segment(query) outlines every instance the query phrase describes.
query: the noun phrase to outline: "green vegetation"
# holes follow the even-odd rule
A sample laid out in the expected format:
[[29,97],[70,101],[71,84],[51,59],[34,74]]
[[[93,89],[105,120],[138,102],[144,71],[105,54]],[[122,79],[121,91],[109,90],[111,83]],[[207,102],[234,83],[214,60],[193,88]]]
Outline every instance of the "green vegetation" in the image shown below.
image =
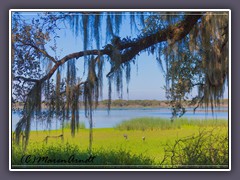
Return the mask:
[[[165,119],[140,118],[128,121],[133,125],[131,130],[123,126],[127,122],[123,122],[121,128],[108,128],[93,129],[93,141],[92,154],[88,149],[89,129],[80,129],[76,134],[75,138],[72,138],[70,129],[65,129],[64,134],[64,139],[56,138],[50,138],[47,143],[44,140],[46,136],[56,136],[61,134],[61,130],[43,131],[32,131],[28,147],[26,151],[20,146],[13,144],[12,159],[12,164],[14,168],[100,168],[173,168],[177,167],[188,168],[220,168],[227,168],[228,164],[228,128],[226,120],[195,120],[197,121],[184,119],[174,121],[168,125]],[[48,157],[48,161],[41,161],[41,163],[32,162],[26,163],[21,162],[23,155],[31,155],[35,157]],[[68,160],[73,154],[75,159],[88,160],[91,156],[95,158],[90,162],[74,162],[54,163],[54,160],[60,162],[60,160]],[[144,124],[145,130],[143,131],[136,123],[140,121]],[[127,139],[123,136],[127,134]],[[154,122],[149,123],[150,120]]]
[[[79,122],[78,128],[81,129],[85,129],[86,127],[84,122]],[[66,129],[70,129],[71,128],[71,124],[72,123],[68,122],[64,124],[64,128]]]
[[[132,165],[136,165],[140,167],[148,165],[149,166],[153,164],[153,160],[149,158],[142,155],[134,155],[127,151],[122,149],[116,150],[111,150],[101,149],[95,150],[91,155],[87,150],[83,151],[78,149],[80,148],[76,145],[72,145],[67,143],[66,144],[60,145],[43,146],[38,148],[36,147],[32,147],[28,150],[27,154],[20,149],[15,148],[13,149],[14,155],[12,161],[13,164],[16,165],[16,168],[20,168],[22,167],[17,165],[23,165],[28,168],[40,167],[61,168],[95,168],[101,166],[101,168],[120,168],[127,165],[130,167]],[[24,160],[23,162],[21,157],[26,157],[30,154],[33,158],[28,162]],[[34,162],[34,157],[36,159]]]
[[[116,100],[112,100],[111,105],[111,107],[116,108],[123,108],[146,107],[169,107],[169,103],[171,103],[167,100],[127,100],[120,99]],[[98,101],[98,107],[100,107],[104,108],[108,107],[108,100]],[[219,105],[220,106],[228,106],[228,99],[221,99]],[[190,103],[190,101],[186,101],[186,106],[188,107]]]
[[200,130],[198,134],[188,137],[178,139],[177,138],[173,144],[167,146],[165,150],[165,156],[163,162],[168,159],[172,167],[185,168],[228,168],[228,161],[229,163],[228,156],[228,138],[227,134],[223,135],[218,132],[217,133],[212,130],[208,131],[204,130]]
[[[119,99],[117,100],[113,100],[111,103],[111,107],[165,107],[167,105],[167,101],[150,100],[125,100]],[[104,100],[99,102],[100,108],[101,106],[103,107],[107,107],[108,104],[108,100]]]
[[124,121],[117,125],[115,128],[121,130],[148,130],[159,129],[163,130],[168,129],[179,129],[184,126],[192,126],[207,127],[211,127],[228,126],[228,121],[224,120],[226,119],[222,119],[214,120],[216,119],[205,120],[207,119],[201,120],[202,119],[196,120],[184,118],[177,119],[173,122],[168,119],[156,118],[152,118],[144,117],[142,118],[138,118],[130,120]]
[[[155,107],[168,107],[169,101],[167,100],[127,100],[119,99],[117,100],[112,100],[111,103],[111,107],[114,108],[138,108],[143,107],[145,108],[150,107],[148,108]],[[107,108],[108,106],[108,100],[103,100],[98,102],[98,107],[101,108]],[[22,102],[16,102],[12,104],[17,108],[15,109],[22,109],[24,105],[24,103]],[[221,100],[219,105],[224,107],[228,107],[228,99],[223,99]],[[42,108],[46,108],[47,106],[45,101],[43,101],[42,104]],[[81,104],[84,103],[80,101],[79,103]],[[188,105],[190,102],[191,101],[187,101]]]

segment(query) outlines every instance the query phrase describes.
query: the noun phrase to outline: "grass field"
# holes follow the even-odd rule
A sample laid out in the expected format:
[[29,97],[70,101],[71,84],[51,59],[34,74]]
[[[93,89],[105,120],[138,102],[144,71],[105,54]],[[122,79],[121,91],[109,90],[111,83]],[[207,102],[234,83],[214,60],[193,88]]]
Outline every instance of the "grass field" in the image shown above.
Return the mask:
[[[168,120],[152,118],[140,118],[124,122],[118,125],[114,128],[109,128],[93,129],[93,146],[92,155],[95,159],[88,163],[84,162],[82,166],[79,166],[79,162],[63,162],[67,166],[61,168],[79,167],[86,168],[90,166],[94,168],[111,168],[132,167],[136,168],[141,167],[168,167],[173,167],[173,161],[172,154],[174,145],[183,149],[175,149],[176,153],[182,153],[178,156],[174,155],[175,161],[175,165],[192,165],[204,163],[218,165],[223,165],[228,164],[226,154],[228,151],[228,121],[224,120],[194,120],[190,121],[186,119],[177,120],[172,123]],[[74,138],[71,137],[71,133],[69,129],[65,129],[63,142],[60,138],[49,138],[47,143],[43,140],[48,136],[57,136],[61,134],[62,130],[42,131],[31,131],[28,149],[24,151],[13,143],[12,160],[12,165],[21,165],[15,168],[29,168],[28,164],[34,164],[34,161],[24,162],[20,161],[24,155],[31,155],[35,157],[49,157],[51,161],[42,161],[39,165],[46,165],[39,167],[46,168],[48,164],[52,169],[56,164],[60,165],[59,160],[68,159],[73,155],[79,159],[87,160],[91,156],[88,151],[89,129],[80,129]],[[201,154],[205,153],[204,156],[198,156],[197,151]],[[58,160],[58,163],[52,161],[52,159]],[[184,160],[178,158],[184,156]],[[187,137],[189,141],[185,141]],[[181,162],[183,164],[176,164]],[[34,168],[35,166],[29,167]]]

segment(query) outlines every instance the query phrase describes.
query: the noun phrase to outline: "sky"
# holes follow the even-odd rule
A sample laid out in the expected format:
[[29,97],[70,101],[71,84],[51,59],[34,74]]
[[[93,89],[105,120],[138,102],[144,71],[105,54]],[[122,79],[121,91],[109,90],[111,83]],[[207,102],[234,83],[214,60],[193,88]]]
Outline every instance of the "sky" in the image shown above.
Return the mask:
[[[123,99],[130,100],[142,99],[155,100],[166,100],[164,88],[165,84],[165,80],[162,72],[156,60],[155,56],[142,52],[137,58],[136,63],[131,65],[131,77],[129,85],[129,93],[127,93],[127,85],[124,77],[123,90]],[[57,34],[61,37],[57,41],[57,48],[58,46],[57,54],[60,58],[65,56],[65,55],[83,50],[82,41],[82,36],[80,35],[76,37],[73,33],[71,29],[67,26],[62,29]],[[129,25],[130,21],[128,19],[124,19],[121,27],[119,37],[123,38],[127,36],[136,37],[137,33],[136,31],[131,32],[131,29]],[[106,76],[110,69],[110,65],[106,65],[104,73],[103,90],[103,97],[99,100],[108,99],[108,82]],[[76,63],[79,71],[81,77],[83,73],[84,62],[83,58],[79,58]],[[101,33],[102,45],[106,45],[105,41],[106,33],[103,28]],[[112,92],[112,99],[119,99],[115,87]],[[26,19],[33,17],[35,13],[29,13],[29,11],[26,15]],[[228,98],[228,89],[226,86],[226,90],[224,94],[224,98]],[[52,56],[56,55],[48,48],[48,51]],[[105,26],[104,21],[102,26]],[[197,93],[194,91],[193,95]]]

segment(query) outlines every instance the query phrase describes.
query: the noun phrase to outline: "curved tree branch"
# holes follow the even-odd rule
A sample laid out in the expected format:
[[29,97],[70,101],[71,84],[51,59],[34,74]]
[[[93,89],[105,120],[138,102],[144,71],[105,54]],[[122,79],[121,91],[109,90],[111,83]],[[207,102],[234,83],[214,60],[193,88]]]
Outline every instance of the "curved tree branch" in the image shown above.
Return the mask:
[[[203,15],[199,14],[186,15],[183,21],[179,22],[178,25],[171,25],[167,28],[159,31],[154,34],[144,37],[132,42],[126,43],[121,43],[117,46],[120,51],[125,50],[123,54],[121,54],[121,63],[125,63],[131,60],[140,52],[158,43],[166,41],[170,39],[172,43],[173,43],[182,39],[187,35],[197,22]],[[52,77],[52,76],[59,67],[71,59],[78,58],[89,55],[107,55],[111,57],[113,50],[108,48],[105,48],[101,50],[92,50],[82,51],[70,54],[62,58],[61,60],[57,61],[52,57],[51,57],[42,50],[30,44],[28,45],[31,46],[53,61],[55,63],[51,70],[44,76],[38,81],[32,81],[36,83],[30,92],[34,92],[34,88],[35,89],[42,86],[40,85]],[[33,112],[34,108],[29,108],[28,104],[34,104],[34,98],[29,98],[25,103],[24,111],[28,112],[25,113],[22,119],[18,122],[16,130],[20,132],[16,133],[19,134],[25,125],[25,130],[29,131],[30,125],[29,115]],[[26,78],[24,80],[30,81],[32,80]],[[27,138],[26,142],[29,139]]]
[[14,80],[19,80],[20,79],[26,82],[39,82],[39,79],[28,78],[21,76],[16,76],[15,75]]
[[[182,39],[188,34],[197,22],[202,16],[202,15],[198,13],[197,15],[186,15],[185,19],[179,23],[178,24],[177,26],[172,25],[167,28],[149,36],[142,38],[134,42],[132,42],[121,44],[121,41],[119,45],[119,50],[130,49],[125,52],[125,53],[121,55],[121,63],[125,63],[133,59],[137,54],[143,50],[144,50],[155,44],[166,41],[170,39],[172,43],[173,43]],[[112,52],[112,50],[107,48],[105,48],[101,50],[92,50],[82,51],[70,54],[62,58],[61,60],[57,61],[57,62],[47,75],[43,77],[40,81],[44,81],[52,76],[58,67],[63,64],[69,60],[74,58],[78,58],[89,55],[106,55],[110,56]]]
[[171,25],[167,28],[159,31],[144,38],[138,40],[138,41],[130,43],[124,44],[118,48],[122,50],[128,48],[132,48],[126,52],[122,57],[122,63],[126,62],[130,60],[141,51],[148,48],[153,45],[164,41],[171,40],[171,44],[174,44],[175,42],[180,40],[184,38],[191,30],[197,22],[202,16],[202,15],[198,13],[198,15],[187,15],[184,19],[183,21],[179,22],[177,26],[175,25]]

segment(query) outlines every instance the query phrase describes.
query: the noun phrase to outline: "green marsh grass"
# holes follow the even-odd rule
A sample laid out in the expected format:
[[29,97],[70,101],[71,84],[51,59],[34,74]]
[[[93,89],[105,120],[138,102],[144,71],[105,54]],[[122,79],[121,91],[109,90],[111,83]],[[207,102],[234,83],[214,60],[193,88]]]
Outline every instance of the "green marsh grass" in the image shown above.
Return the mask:
[[[73,164],[65,164],[68,166],[62,166],[58,168],[98,168],[101,164],[100,168],[125,168],[129,167],[134,168],[151,168],[160,167],[166,154],[167,145],[173,145],[178,140],[182,138],[196,136],[200,130],[211,131],[214,129],[214,134],[224,137],[228,134],[228,120],[196,120],[180,119],[173,122],[167,119],[145,118],[139,118],[128,121],[130,123],[124,122],[114,128],[93,128],[93,149],[92,153],[96,156],[93,163],[88,166],[70,166]],[[89,129],[79,129],[74,138],[72,138],[70,129],[64,129],[64,139],[49,139],[47,145],[44,140],[46,136],[56,136],[62,133],[61,129],[48,131],[31,131],[29,143],[26,151],[24,151],[13,143],[12,150],[12,165],[21,165],[15,168],[34,168],[35,166],[30,167],[22,164],[21,160],[22,156],[27,154],[39,156],[49,156],[49,158],[68,158],[73,154],[82,159],[89,157],[88,149],[89,137]],[[171,164],[171,159],[169,158],[165,160],[163,165],[167,167]],[[42,168],[50,168],[42,163]],[[123,134],[127,134],[128,139],[124,138]],[[216,144],[217,148],[221,144]],[[54,165],[49,167],[54,169]],[[143,141],[143,136],[146,139]]]
[[[77,128],[82,129],[86,129],[85,123],[83,122],[79,122],[79,127]],[[70,122],[66,122],[64,125],[65,130],[66,129],[70,129],[71,127],[71,126]]]
[[224,119],[203,119],[205,120],[199,119],[192,119],[182,118],[176,119],[173,121],[168,120],[170,119],[156,118],[152,118],[144,117],[142,118],[136,118],[131,120],[127,120],[122,122],[115,126],[116,129],[123,130],[148,130],[159,129],[163,130],[168,129],[179,129],[184,126],[192,126],[207,127],[211,127],[228,126],[228,121]]

